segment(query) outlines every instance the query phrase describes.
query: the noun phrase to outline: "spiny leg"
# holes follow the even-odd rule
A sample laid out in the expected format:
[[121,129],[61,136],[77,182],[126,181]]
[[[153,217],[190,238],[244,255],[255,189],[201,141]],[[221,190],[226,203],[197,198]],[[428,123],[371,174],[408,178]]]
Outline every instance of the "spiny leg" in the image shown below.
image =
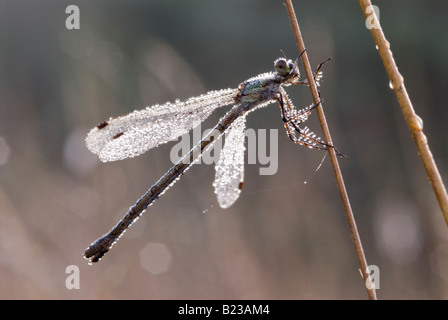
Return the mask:
[[[319,82],[322,77],[323,77],[322,72],[320,72],[320,70],[325,63],[332,59],[332,57],[329,57],[329,58],[320,63],[317,68],[313,78],[317,85],[318,86],[319,86]],[[300,81],[296,84],[298,85],[309,85],[308,80],[309,79],[304,79],[306,80]],[[303,53],[304,51],[298,56],[300,57]]]
[[[314,75],[314,79],[316,82],[316,79],[322,66],[327,62],[333,58],[331,57],[328,58],[319,64]],[[304,49],[298,56],[295,61],[294,64],[296,67],[298,64],[298,62],[300,58],[307,50],[308,49]],[[283,51],[282,52],[284,55]],[[286,59],[286,56],[285,57]]]
[[[283,95],[280,95],[280,99],[279,102],[282,113],[282,119],[285,123],[293,121],[298,125],[306,121],[311,113],[322,101],[321,99],[318,103],[319,104],[314,104],[309,106],[309,107],[302,109],[298,111],[293,108],[292,109],[288,102],[287,104],[288,106],[288,110],[285,109],[283,99]],[[288,99],[290,102],[289,98]]]
[[[310,105],[309,107],[297,111],[294,107],[286,92],[282,87],[279,94],[277,99],[282,113],[282,119],[286,125],[287,121],[288,122],[294,121],[297,126],[306,121],[308,117],[311,113],[322,101],[321,99],[317,104]],[[284,101],[286,99],[286,107]]]
[[[282,119],[284,123],[285,128],[289,137],[292,141],[301,145],[316,149],[327,150],[328,145],[321,141],[320,142],[320,138],[315,138],[316,136],[313,132],[309,132],[309,129],[306,128],[302,130],[299,126],[302,123],[307,120],[313,109],[317,107],[320,103],[298,111],[294,108],[289,98],[287,97],[286,92],[280,92],[278,100],[279,104],[282,114]],[[300,136],[298,138],[296,135],[297,132]]]
[[332,59],[332,57],[330,57],[328,58],[319,64],[317,68],[315,73],[314,78],[315,81],[319,81],[322,76],[322,73],[320,73],[320,70],[325,63]]
[[[307,50],[306,47],[298,56],[295,61],[294,64],[294,66],[297,66],[298,64],[298,62],[300,58]],[[286,56],[285,57],[286,59]]]
[[[290,139],[295,143],[311,148],[322,150],[326,150],[329,148],[333,148],[338,156],[345,157],[345,155],[337,150],[334,146],[323,141],[313,132],[312,132],[306,127],[302,129],[298,126],[305,121],[311,113],[321,102],[321,101],[308,107],[298,111],[295,110],[290,99],[289,99],[284,91],[279,94],[278,102],[281,110],[285,128]],[[286,101],[286,107],[284,106]]]

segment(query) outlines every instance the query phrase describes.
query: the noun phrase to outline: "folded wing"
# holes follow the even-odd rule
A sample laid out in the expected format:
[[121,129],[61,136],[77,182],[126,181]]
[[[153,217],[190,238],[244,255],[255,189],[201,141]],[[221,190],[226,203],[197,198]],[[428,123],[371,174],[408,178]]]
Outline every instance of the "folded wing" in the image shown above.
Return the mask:
[[100,160],[105,162],[125,159],[125,158],[137,156],[159,145],[177,138],[190,130],[208,117],[216,108],[234,103],[234,98],[237,93],[237,89],[223,89],[225,90],[212,91],[200,96],[191,98],[182,102],[178,101],[174,103],[167,103],[163,105],[155,105],[139,111],[135,111],[127,115],[108,120],[100,124],[89,132],[86,139],[86,144],[89,150],[99,156]]
[[218,162],[215,167],[216,171],[215,179],[214,183],[215,191],[219,205],[223,208],[228,208],[237,200],[240,194],[244,179],[244,170],[245,138],[244,134],[245,128],[245,116],[241,116],[235,120],[228,130],[226,136],[225,144],[223,148]]

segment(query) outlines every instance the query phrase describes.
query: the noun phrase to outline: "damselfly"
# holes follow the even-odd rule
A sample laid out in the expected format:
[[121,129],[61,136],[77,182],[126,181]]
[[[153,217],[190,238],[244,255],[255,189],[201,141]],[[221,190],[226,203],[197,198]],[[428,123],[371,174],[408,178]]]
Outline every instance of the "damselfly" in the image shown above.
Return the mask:
[[[132,206],[122,219],[106,234],[95,241],[85,250],[84,257],[91,262],[97,262],[112,246],[135,220],[201,156],[222,134],[227,132],[224,146],[217,164],[214,185],[219,205],[223,208],[228,208],[237,200],[242,188],[244,177],[244,136],[246,115],[252,111],[278,101],[286,131],[290,139],[297,144],[316,149],[326,150],[330,147],[335,149],[337,155],[342,156],[335,148],[318,137],[306,127],[300,127],[319,103],[300,110],[296,110],[283,87],[294,85],[309,85],[307,80],[301,81],[298,66],[300,55],[294,62],[283,57],[274,61],[275,72],[264,73],[243,82],[235,89],[227,89],[216,91],[211,91],[206,94],[183,101],[152,106],[140,111],[135,111],[127,115],[105,121],[91,130],[86,139],[87,148],[98,156],[103,162],[119,160],[140,155],[150,149],[179,137],[207,118],[214,110],[220,107],[233,104],[232,108],[218,123],[209,134],[167,172]],[[321,63],[318,67],[314,77],[317,83],[321,77]]]

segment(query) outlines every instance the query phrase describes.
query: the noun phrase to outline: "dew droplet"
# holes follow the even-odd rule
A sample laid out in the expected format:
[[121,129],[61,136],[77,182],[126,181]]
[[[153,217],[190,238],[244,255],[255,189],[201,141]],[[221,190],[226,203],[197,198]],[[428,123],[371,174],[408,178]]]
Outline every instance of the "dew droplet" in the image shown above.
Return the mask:
[[393,90],[394,89],[394,85],[391,79],[389,82],[389,88]]
[[412,127],[415,129],[419,131],[422,131],[423,129],[423,121],[419,116],[415,114],[412,121]]

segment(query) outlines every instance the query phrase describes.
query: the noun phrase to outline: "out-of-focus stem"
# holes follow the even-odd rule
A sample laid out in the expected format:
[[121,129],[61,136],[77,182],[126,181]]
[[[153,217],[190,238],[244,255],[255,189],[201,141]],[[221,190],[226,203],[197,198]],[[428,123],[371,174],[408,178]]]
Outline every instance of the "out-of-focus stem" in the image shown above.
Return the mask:
[[445,221],[448,226],[448,196],[443,182],[432,154],[426,137],[423,131],[423,122],[419,116],[415,113],[414,109],[406,90],[403,77],[399,72],[391,51],[389,42],[386,39],[381,27],[380,22],[373,9],[367,10],[372,5],[370,0],[359,0],[360,5],[367,20],[368,19],[374,19],[375,22],[370,30],[387,73],[390,80],[390,85],[394,91],[409,129],[412,137],[416,145],[418,153],[423,163],[427,176],[435,194],[444,217]]

